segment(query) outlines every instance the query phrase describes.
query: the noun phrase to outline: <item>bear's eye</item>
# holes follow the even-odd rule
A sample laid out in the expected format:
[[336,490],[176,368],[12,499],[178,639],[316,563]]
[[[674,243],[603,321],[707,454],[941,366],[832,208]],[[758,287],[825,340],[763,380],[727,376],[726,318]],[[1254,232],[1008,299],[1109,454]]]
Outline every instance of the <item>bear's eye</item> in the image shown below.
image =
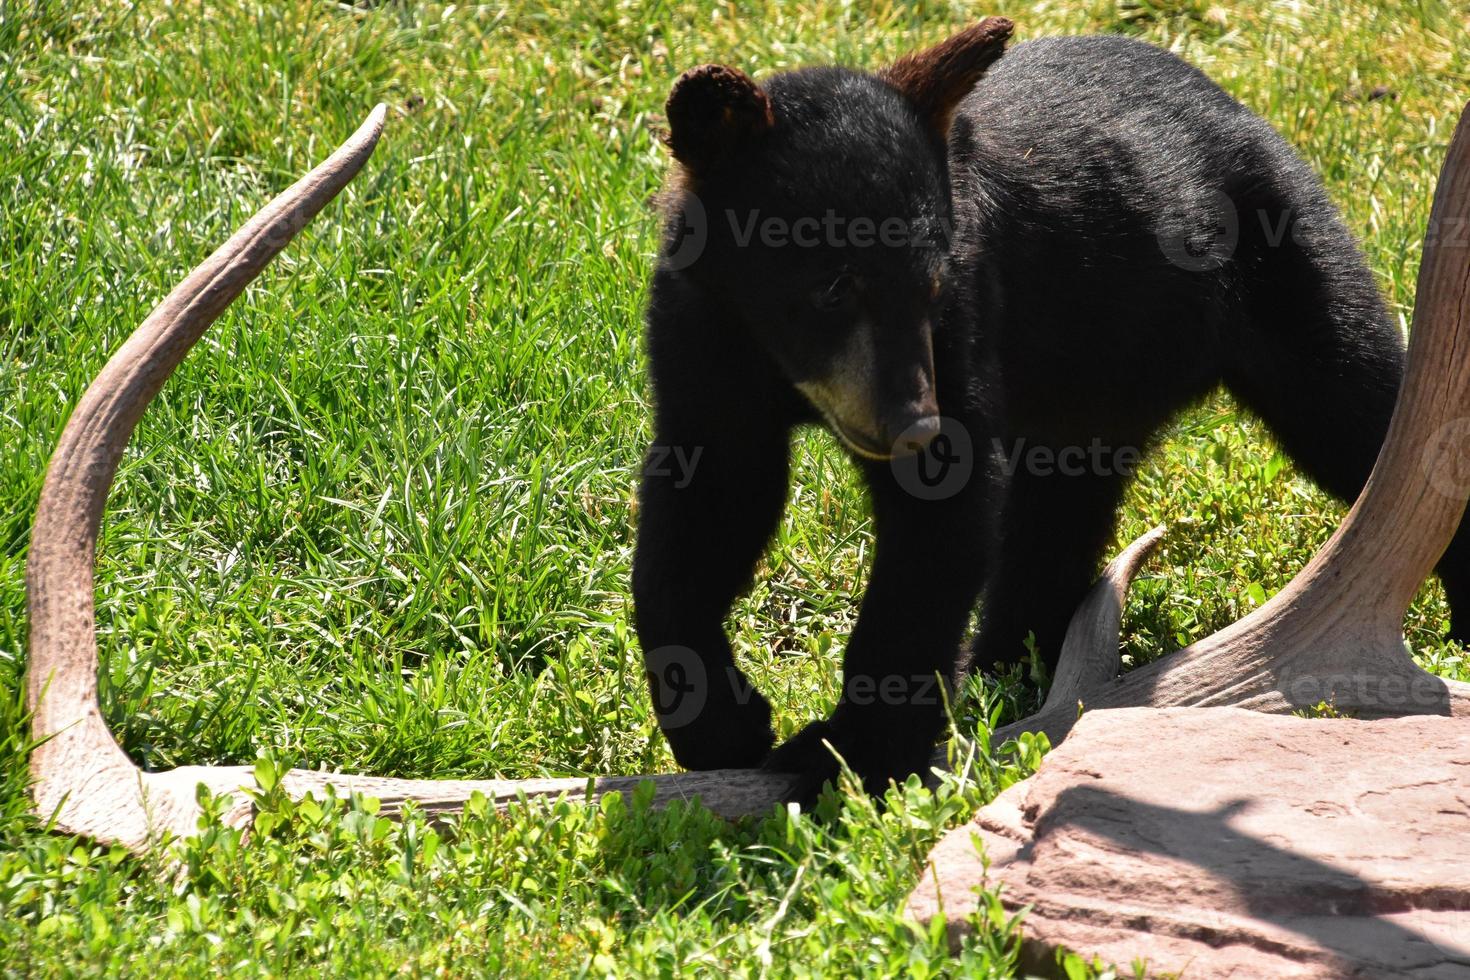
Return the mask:
[[858,285],[857,277],[846,271],[837,276],[824,287],[814,290],[811,296],[812,305],[818,310],[824,312],[834,312],[849,309],[856,296]]

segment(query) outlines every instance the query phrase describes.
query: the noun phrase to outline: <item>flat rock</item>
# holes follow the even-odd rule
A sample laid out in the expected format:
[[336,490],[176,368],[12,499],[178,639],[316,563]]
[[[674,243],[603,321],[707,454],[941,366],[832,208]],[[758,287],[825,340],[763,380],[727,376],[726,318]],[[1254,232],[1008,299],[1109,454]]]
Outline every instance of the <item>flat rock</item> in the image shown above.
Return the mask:
[[[1129,969],[1142,959],[1150,976],[1177,974],[1185,978],[1352,977],[1470,978],[1470,722],[1426,716],[1370,721],[1284,717],[1231,708],[1132,708],[1088,712],[1033,776],[1007,790],[934,848],[926,875],[909,899],[908,912],[925,922],[943,914],[955,943],[968,928],[977,886],[996,888],[1009,911],[1029,907],[1021,923],[1028,968],[1045,970],[1059,946]],[[974,845],[977,838],[989,859],[988,871]]]

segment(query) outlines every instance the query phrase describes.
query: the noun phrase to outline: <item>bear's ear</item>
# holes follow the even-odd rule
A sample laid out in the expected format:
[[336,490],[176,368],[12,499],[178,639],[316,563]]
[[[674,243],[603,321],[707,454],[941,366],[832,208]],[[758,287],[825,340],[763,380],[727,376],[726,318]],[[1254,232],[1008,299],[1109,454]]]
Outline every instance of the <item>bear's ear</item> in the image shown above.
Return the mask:
[[670,131],[666,141],[676,159],[697,176],[748,142],[758,137],[774,125],[774,113],[768,96],[750,77],[737,69],[720,65],[703,65],[684,72],[676,81],[667,100],[665,109]]
[[1004,17],[990,17],[932,47],[901,58],[879,75],[909,99],[932,130],[942,138],[947,137],[955,109],[993,62],[999,58],[1013,29],[1013,23]]

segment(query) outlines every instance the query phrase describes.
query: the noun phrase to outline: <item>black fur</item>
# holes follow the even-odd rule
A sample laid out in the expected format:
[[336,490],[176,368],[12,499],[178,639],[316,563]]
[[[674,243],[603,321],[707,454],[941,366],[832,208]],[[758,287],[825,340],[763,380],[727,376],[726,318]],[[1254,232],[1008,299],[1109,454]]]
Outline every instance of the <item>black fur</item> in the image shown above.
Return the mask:
[[[954,113],[947,144],[896,87],[878,76],[827,67],[778,75],[764,84],[775,122],[756,139],[726,144],[682,185],[706,215],[709,240],[693,264],[667,262],[655,273],[647,322],[657,446],[701,453],[692,474],[650,470],[643,477],[634,583],[637,624],[657,705],[678,762],[690,768],[767,766],[804,775],[796,795],[807,803],[835,770],[827,739],[874,790],[921,768],[943,725],[942,696],[922,679],[953,676],[970,611],[983,601],[973,661],[983,668],[1019,657],[1028,631],[1053,665],[1069,616],[1096,574],[1126,480],[1126,460],[1093,454],[1085,476],[1006,471],[991,448],[1141,447],[1176,412],[1222,384],[1266,421],[1297,463],[1326,489],[1347,500],[1361,490],[1385,432],[1403,369],[1404,346],[1358,249],[1309,169],[1271,128],[1191,66],[1151,46],[1117,37],[1055,38],[1020,45],[994,63]],[[871,401],[869,436],[891,439],[930,404],[962,426],[980,460],[975,474],[949,497],[929,501],[907,491],[899,463],[855,456],[870,489],[877,538],[871,576],[844,660],[844,697],[834,713],[773,752],[769,707],[736,669],[721,624],[777,524],[787,491],[788,438],[794,427],[826,418],[796,384],[828,376]],[[900,217],[913,233],[900,245],[795,247],[739,242],[728,215],[743,219],[760,216]],[[1440,564],[1457,634],[1470,620],[1463,533]],[[853,322],[871,322],[877,372],[857,380],[836,365]],[[681,214],[675,206],[665,256],[679,254]]]

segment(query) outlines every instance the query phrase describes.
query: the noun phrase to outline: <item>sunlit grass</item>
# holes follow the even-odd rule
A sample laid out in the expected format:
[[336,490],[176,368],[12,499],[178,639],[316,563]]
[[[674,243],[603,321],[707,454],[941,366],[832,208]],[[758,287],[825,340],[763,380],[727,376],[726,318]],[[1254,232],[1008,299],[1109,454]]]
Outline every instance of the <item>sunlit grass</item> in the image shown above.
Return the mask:
[[[393,106],[387,136],[363,174],[209,332],[143,419],[110,498],[98,566],[103,707],[122,744],[143,766],[252,761],[269,747],[285,762],[395,775],[511,777],[669,770],[673,764],[651,718],[628,625],[635,468],[648,430],[639,318],[656,230],[646,201],[663,179],[660,106],[678,70],[711,59],[759,72],[824,60],[873,65],[991,11],[1015,18],[1020,36],[1126,30],[1179,51],[1272,121],[1324,177],[1405,325],[1434,176],[1470,82],[1465,8],[1441,2],[1004,4],[981,11],[955,2],[509,4],[0,3],[0,750],[0,962],[20,975],[78,971],[188,973],[219,964],[277,973],[316,969],[485,971],[735,969],[1008,972],[1006,930],[985,928],[960,964],[899,914],[927,843],[1021,771],[989,760],[935,797],[913,790],[884,818],[857,802],[829,829],[782,815],[730,828],[693,809],[659,817],[629,805],[469,817],[456,840],[425,847],[427,827],[390,832],[362,813],[285,814],[289,825],[244,851],[218,832],[193,850],[193,871],[180,886],[131,859],[45,835],[24,815],[21,694],[24,550],[42,470],[70,406],[109,354],[173,283],[269,196],[326,154],[378,100]],[[1343,513],[1280,458],[1264,430],[1220,396],[1182,420],[1148,460],[1125,506],[1121,539],[1163,520],[1175,529],[1132,595],[1125,625],[1129,659],[1148,659],[1222,627],[1283,586]],[[864,500],[837,445],[816,432],[800,439],[790,509],[756,586],[731,617],[736,642],[788,732],[829,707],[871,544]],[[1465,660],[1437,642],[1446,611],[1433,583],[1412,608],[1408,635],[1435,670],[1470,677]],[[960,713],[962,732],[1023,691],[976,689]]]

